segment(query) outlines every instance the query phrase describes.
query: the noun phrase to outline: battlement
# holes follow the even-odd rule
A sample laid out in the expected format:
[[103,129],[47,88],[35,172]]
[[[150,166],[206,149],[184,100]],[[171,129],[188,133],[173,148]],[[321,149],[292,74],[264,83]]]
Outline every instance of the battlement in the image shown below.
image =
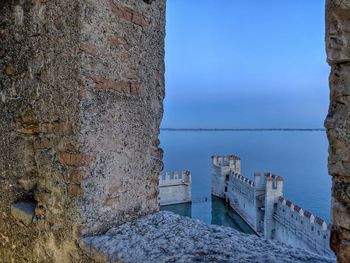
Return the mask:
[[286,199],[281,196],[278,201],[273,213],[273,217],[275,221],[275,238],[282,241],[287,240],[293,245],[312,250],[318,253],[322,253],[329,256],[333,256],[333,252],[329,249],[330,231],[331,225],[327,224],[324,220],[299,206],[291,201]]
[[213,156],[212,157],[212,164],[219,166],[229,166],[231,160],[232,161],[239,161],[241,160],[240,157],[233,155],[215,155]]
[[191,179],[191,174],[188,170],[184,170],[181,174],[176,171],[174,173],[166,172],[164,176],[161,173],[159,176],[159,205],[166,205],[183,203],[192,202]]
[[271,180],[284,181],[283,177],[272,174],[268,172],[264,174],[265,178],[265,180]]
[[310,212],[307,210],[305,210],[299,206],[295,204],[291,201],[283,198],[284,197],[279,197],[279,200],[278,200],[280,204],[289,208],[291,212],[296,212],[300,217],[305,218],[311,223],[309,224],[314,224],[314,223],[318,225],[325,231],[329,229],[331,225],[326,223],[323,219],[319,217],[314,215]]
[[222,175],[225,174],[232,172],[234,172],[240,174],[241,172],[241,162],[240,157],[233,155],[226,155],[224,156],[212,156],[212,166],[216,167],[221,169],[221,173]]
[[269,172],[262,174],[258,172],[254,173],[254,181],[240,174],[240,158],[234,155],[226,156],[212,156],[212,194],[225,200],[244,220],[256,233],[270,239],[274,239],[302,248],[332,256],[332,253],[329,247],[330,231],[330,226],[322,219],[316,216],[289,200],[283,198],[284,182],[284,178]]
[[233,172],[230,175],[230,177],[235,178],[237,180],[238,180],[243,183],[246,184],[251,187],[254,187],[254,182],[251,180],[237,173]]
[[180,173],[177,171],[175,171],[171,174],[170,172],[166,172],[164,177],[161,173],[160,175],[159,180],[159,185],[161,186],[165,185],[182,184],[190,184],[191,182],[191,173],[187,170],[185,170]]

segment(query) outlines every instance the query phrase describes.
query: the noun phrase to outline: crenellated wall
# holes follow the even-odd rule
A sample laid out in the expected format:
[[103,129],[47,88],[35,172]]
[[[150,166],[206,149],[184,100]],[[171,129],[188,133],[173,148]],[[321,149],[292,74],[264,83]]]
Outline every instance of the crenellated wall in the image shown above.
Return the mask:
[[231,172],[233,173],[228,174],[226,178],[226,187],[224,194],[224,199],[228,201],[229,205],[237,211],[241,216],[245,218],[246,222],[255,230],[256,215],[255,192],[254,183],[250,180],[235,172]]
[[172,176],[169,172],[166,172],[164,177],[160,173],[159,184],[159,203],[161,206],[168,205],[186,203],[192,202],[192,182],[191,173],[187,170],[180,173],[174,172]]
[[253,181],[239,174],[233,165],[228,162],[229,157],[212,157],[212,176],[214,185],[212,187],[212,194],[224,199],[245,221],[256,233],[270,239],[277,240],[291,245],[297,247],[305,249],[333,258],[334,255],[329,246],[330,232],[330,228],[325,221],[289,201],[283,198],[284,181],[282,177],[267,173],[262,177],[260,173],[255,173]]
[[[211,165],[212,173],[211,171],[212,177],[212,185],[211,183],[212,190],[212,194],[219,197],[223,198],[224,197],[225,187],[225,182],[226,178],[225,176],[229,174],[231,170],[233,170],[239,174],[240,174],[240,158],[236,156],[231,155],[229,156],[212,156],[212,167]],[[216,176],[219,175],[221,176]]]
[[330,237],[330,226],[322,219],[314,215],[310,212],[304,209],[290,201],[283,198],[284,197],[279,197],[276,209],[274,211],[273,217],[275,221],[274,239],[282,241],[289,244],[293,244],[293,246],[306,249],[330,256],[333,256],[333,252],[330,249],[329,243]]

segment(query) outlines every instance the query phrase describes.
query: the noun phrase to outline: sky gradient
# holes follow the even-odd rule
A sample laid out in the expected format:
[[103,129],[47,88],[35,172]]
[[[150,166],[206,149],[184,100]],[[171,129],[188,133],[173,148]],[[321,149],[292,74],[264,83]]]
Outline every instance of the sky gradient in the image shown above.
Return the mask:
[[329,68],[326,61],[324,38],[325,25],[324,12],[325,0],[253,0],[249,1],[227,0],[167,0],[166,49],[166,87],[165,110],[161,127],[181,128],[322,128],[328,105],[328,80]]

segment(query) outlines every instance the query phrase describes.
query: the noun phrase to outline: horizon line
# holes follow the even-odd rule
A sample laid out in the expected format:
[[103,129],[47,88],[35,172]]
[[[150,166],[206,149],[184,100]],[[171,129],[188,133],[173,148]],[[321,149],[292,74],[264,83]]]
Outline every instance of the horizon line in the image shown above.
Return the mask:
[[326,131],[326,129],[324,128],[173,128],[163,127],[165,128],[160,128],[160,130],[167,131]]

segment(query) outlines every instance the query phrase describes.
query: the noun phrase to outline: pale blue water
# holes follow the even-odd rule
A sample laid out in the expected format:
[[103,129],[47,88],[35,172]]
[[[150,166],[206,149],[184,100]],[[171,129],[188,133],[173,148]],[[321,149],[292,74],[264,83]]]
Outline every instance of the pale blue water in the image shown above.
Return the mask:
[[328,142],[324,131],[229,131],[219,132],[197,131],[162,131],[160,136],[161,146],[164,150],[164,171],[182,170],[187,169],[191,171],[193,180],[193,199],[198,201],[207,196],[209,202],[194,202],[191,207],[191,216],[207,223],[212,223],[212,207],[210,195],[211,174],[211,155],[233,154],[241,156],[242,174],[247,177],[252,178],[255,171],[264,172],[268,171],[285,178],[284,196],[297,204],[329,222],[331,179],[327,171],[327,154]]
[[[207,223],[229,227],[231,227],[239,231],[249,234],[254,234],[254,232],[237,213],[220,199],[216,197],[212,196],[210,200],[211,207],[210,212],[210,222],[207,221]],[[186,204],[181,204],[165,206],[161,206],[161,210],[166,211],[170,211],[180,215],[185,216],[192,217],[192,211],[199,208],[196,203],[184,203]],[[205,210],[206,213],[210,211]],[[194,209],[191,207],[194,206]],[[198,216],[195,217],[198,218]]]

